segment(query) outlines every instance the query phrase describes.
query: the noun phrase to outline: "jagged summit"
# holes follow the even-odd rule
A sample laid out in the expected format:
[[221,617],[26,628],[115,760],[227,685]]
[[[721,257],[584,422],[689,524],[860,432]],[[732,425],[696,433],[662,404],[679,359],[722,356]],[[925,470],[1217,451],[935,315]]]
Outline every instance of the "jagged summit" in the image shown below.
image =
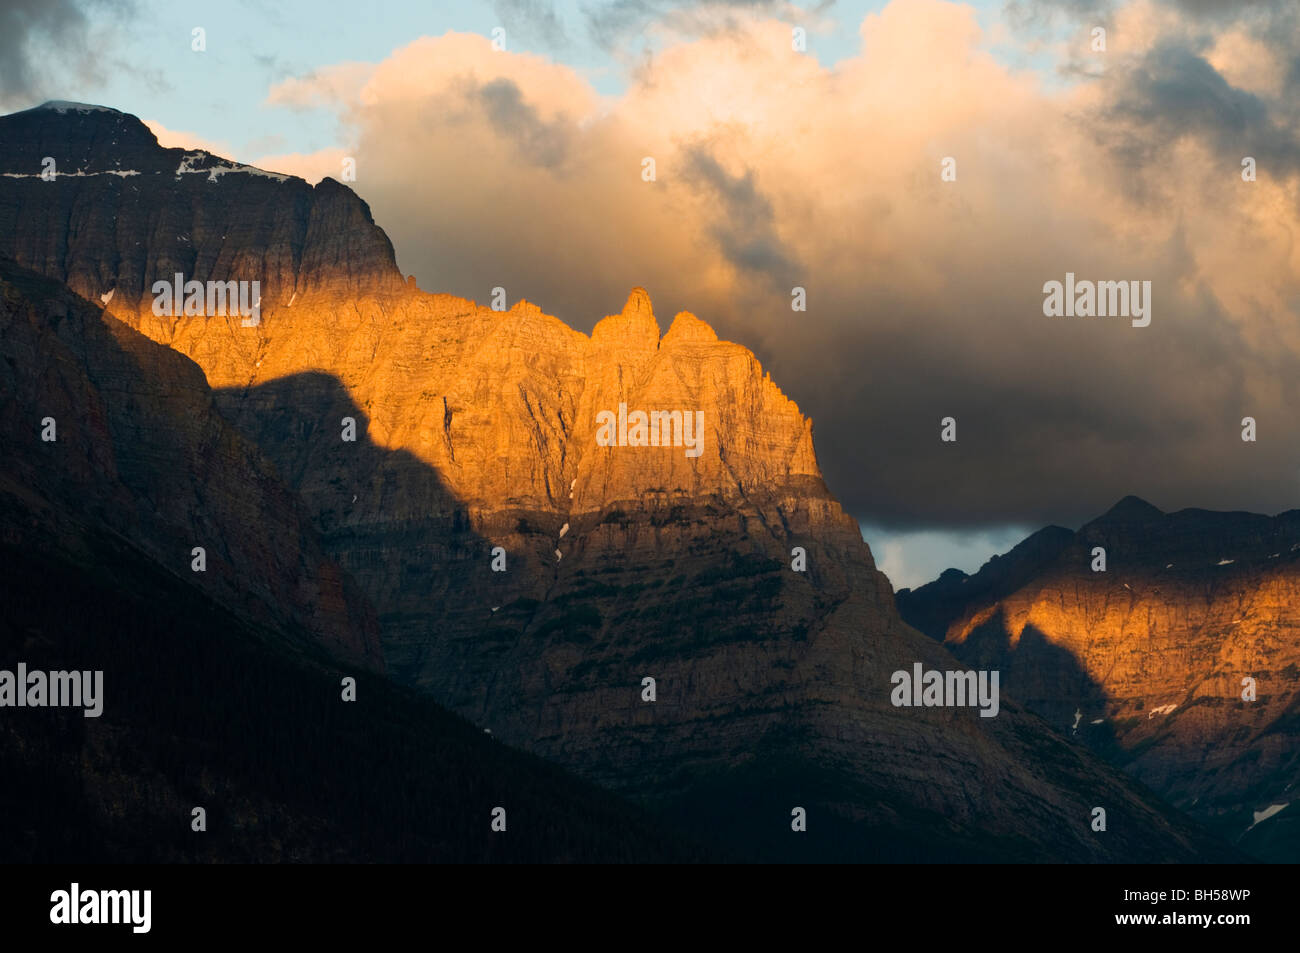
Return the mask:
[[648,292],[645,288],[638,286],[631,290],[621,313],[625,316],[636,315],[644,315],[653,318],[653,310],[651,300]]
[[612,345],[639,350],[656,350],[659,344],[660,329],[655,318],[649,294],[644,288],[638,287],[632,289],[620,314],[607,316],[593,327],[591,339],[594,343]]
[[604,318],[593,329],[591,339],[598,343],[615,343],[650,350],[666,345],[719,343],[719,339],[713,328],[705,321],[688,311],[682,311],[677,314],[667,332],[660,338],[660,328],[654,314],[651,300],[647,290],[639,286],[632,289],[621,312]]

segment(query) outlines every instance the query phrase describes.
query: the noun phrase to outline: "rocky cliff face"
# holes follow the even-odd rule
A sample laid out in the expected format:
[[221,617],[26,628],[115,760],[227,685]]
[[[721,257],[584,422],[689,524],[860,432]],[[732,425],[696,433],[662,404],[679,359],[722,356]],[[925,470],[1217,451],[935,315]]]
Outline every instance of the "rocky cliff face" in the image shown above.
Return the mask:
[[[896,708],[889,701],[891,673],[917,662],[944,669],[958,665],[944,649],[903,624],[855,524],[831,497],[816,466],[810,423],[764,373],[752,354],[683,312],[664,334],[643,289],[584,336],[524,301],[501,313],[455,297],[419,293],[348,249],[382,247],[366,217],[361,237],[332,234],[324,276],[290,268],[297,296],[272,293],[258,328],[217,316],[157,320],[138,294],[113,295],[107,307],[118,319],[199,363],[225,417],[265,453],[312,514],[326,550],[359,584],[379,611],[386,668],[494,733],[759,855],[850,858],[1165,859],[1218,856],[1219,847],[1009,700],[992,720],[968,709]],[[115,176],[20,182],[0,205],[0,226],[51,228],[55,248],[117,206]],[[190,220],[172,222],[194,247],[195,262],[216,263],[217,234],[198,227],[227,197],[231,175],[180,179]],[[0,249],[83,290],[126,279],[111,253],[57,264],[19,237]],[[271,235],[290,231],[302,190],[294,185],[252,210]],[[143,261],[169,265],[185,243],[169,229],[128,238]],[[661,445],[640,446],[637,412],[678,413]],[[230,259],[278,265],[263,245],[229,244]],[[1103,835],[1088,827],[1093,806],[1125,820]],[[791,835],[794,806],[810,811],[809,836]],[[340,276],[371,275],[358,293],[338,294]],[[100,165],[115,163],[109,139],[91,151]],[[60,226],[48,205],[76,211]],[[0,150],[0,168],[11,169],[22,162]],[[655,679],[655,701],[646,700],[645,678]],[[232,278],[210,266],[199,278]]]
[[[1237,838],[1255,823],[1255,813],[1293,802],[1300,770],[1300,510],[1275,516],[1186,510],[1168,515],[1132,496],[1076,533],[1049,527],[970,577],[953,570],[927,586],[897,594],[902,616],[970,663],[1002,667],[1007,692],[1047,719],[1055,728],[1094,746],[1188,812],[1216,822]],[[1093,571],[1094,547],[1106,550],[1106,571]],[[1245,701],[1243,679],[1252,679],[1257,698]]]
[[[265,312],[308,292],[357,297],[403,289],[390,241],[374,224],[367,206],[350,190],[328,178],[313,188],[302,180],[228,162],[203,151],[160,148],[155,137],[136,117],[103,107],[53,104],[4,117],[4,142],[0,154],[0,217],[5,233],[0,253],[61,282],[92,302],[111,292],[118,306],[150,315],[153,283],[182,273],[186,280],[260,281]],[[52,181],[41,177],[48,169],[54,173]],[[167,317],[161,327],[180,320]]]

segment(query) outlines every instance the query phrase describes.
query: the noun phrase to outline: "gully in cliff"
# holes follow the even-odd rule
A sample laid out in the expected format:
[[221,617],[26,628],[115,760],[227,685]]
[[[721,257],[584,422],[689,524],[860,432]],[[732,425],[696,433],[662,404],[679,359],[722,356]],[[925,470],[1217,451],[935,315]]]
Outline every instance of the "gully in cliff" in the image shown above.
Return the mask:
[[704,424],[704,411],[627,411],[627,403],[619,403],[617,415],[607,409],[596,414],[597,429],[596,440],[598,446],[641,447],[686,447],[685,454],[689,459],[701,456]]

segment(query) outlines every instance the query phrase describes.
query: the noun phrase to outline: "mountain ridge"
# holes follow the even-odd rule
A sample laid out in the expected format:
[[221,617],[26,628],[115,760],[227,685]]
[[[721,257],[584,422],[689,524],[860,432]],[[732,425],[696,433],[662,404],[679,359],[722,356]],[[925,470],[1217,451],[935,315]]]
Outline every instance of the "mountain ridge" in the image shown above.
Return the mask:
[[[1011,577],[993,560],[965,580],[941,579],[897,596],[901,616],[968,662],[1002,668],[1006,690],[1049,721],[1116,763],[1181,808],[1237,838],[1254,825],[1253,812],[1292,801],[1289,792],[1300,779],[1300,695],[1295,691],[1300,672],[1300,509],[1271,516],[1190,508],[1169,513],[1128,503],[1114,519],[1115,508],[1044,550],[1022,551],[1028,540],[1004,556],[1022,568]],[[1252,833],[1253,851],[1269,859],[1295,861],[1300,847],[1289,820],[1274,843],[1265,834],[1269,821]],[[1097,546],[1106,551],[1106,571],[1092,571]]]
[[[958,666],[947,650],[904,624],[858,526],[828,491],[816,461],[811,424],[744,346],[718,340],[706,323],[683,312],[662,336],[648,293],[638,288],[588,336],[522,302],[506,313],[411,289],[396,272],[390,244],[361,201],[340,185],[324,210],[293,182],[225,174],[218,176],[16,178],[0,178],[0,250],[95,301],[113,288],[103,313],[198,364],[220,415],[260,452],[307,512],[324,549],[375,607],[385,670],[499,737],[703,831],[718,828],[767,856],[845,859],[1186,860],[1236,855],[1081,748],[1069,745],[1009,697],[994,720],[964,709],[900,708],[889,703],[890,673],[920,663],[939,670]],[[257,328],[229,316],[156,317],[143,290],[180,263],[195,280],[262,280],[267,301]],[[682,444],[601,443],[597,421],[626,411],[702,414],[700,455],[688,456]],[[111,164],[113,140],[87,134],[88,115],[47,111],[49,142],[63,123],[71,152],[90,149]],[[823,835],[791,841],[791,805],[805,806]],[[1088,824],[1097,803],[1128,820],[1101,837]],[[8,152],[0,135],[0,170],[30,160]],[[155,213],[167,227],[144,228]]]

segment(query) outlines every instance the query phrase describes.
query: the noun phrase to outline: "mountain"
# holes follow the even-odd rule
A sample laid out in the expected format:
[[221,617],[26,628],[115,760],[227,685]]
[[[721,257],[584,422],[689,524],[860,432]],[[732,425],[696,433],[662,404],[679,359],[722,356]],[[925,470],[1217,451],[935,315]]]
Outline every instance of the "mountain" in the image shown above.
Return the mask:
[[[403,286],[390,241],[374,224],[367,207],[350,190],[328,179],[314,188],[299,179],[238,165],[201,151],[160,148],[154,135],[136,117],[103,107],[54,103],[4,117],[3,216],[22,230],[9,238],[23,253],[9,256],[41,273],[61,281],[92,302],[111,292],[118,302],[152,303],[152,281],[218,273],[226,280],[259,280],[269,307],[308,292],[354,297],[397,290]],[[53,161],[54,181],[44,180],[48,159]],[[90,207],[78,204],[90,193],[96,197]]]
[[[326,555],[291,493],[278,484],[254,449],[220,418],[198,370],[189,360],[144,338],[52,281],[0,259],[0,596],[0,670],[102,671],[101,713],[87,719],[80,708],[0,708],[0,809],[5,831],[0,856],[5,862],[492,861],[690,861],[718,858],[619,799],[500,743],[427,699],[381,678],[374,610]],[[189,543],[197,538],[209,547],[208,571],[192,573]],[[55,441],[42,441],[35,411],[56,419]],[[507,807],[507,832],[491,830],[491,810]],[[357,700],[343,702],[344,676],[357,679]],[[195,806],[206,810],[205,831],[191,830]]]
[[[492,733],[647,806],[662,816],[757,858],[861,860],[1190,860],[1238,856],[1008,698],[994,719],[967,708],[897,708],[889,701],[892,672],[962,667],[944,648],[904,624],[855,524],[827,490],[816,464],[811,425],[744,347],[719,340],[705,322],[683,311],[664,333],[643,288],[586,336],[523,300],[504,312],[402,283],[389,244],[358,197],[330,180],[314,187],[202,154],[160,150],[133,116],[87,108],[51,107],[0,119],[0,252],[104,304],[113,318],[197,363],[222,417],[256,448],[309,514],[320,544],[377,610],[385,671]],[[236,316],[155,316],[151,288],[176,270],[197,281],[260,281],[261,323],[249,328]],[[634,446],[635,412],[679,414],[661,446]],[[34,150],[8,145],[33,135],[57,162],[87,174],[32,178]],[[117,221],[115,236],[82,243],[80,235]],[[1089,827],[1097,805],[1113,820],[1104,833]],[[808,831],[791,831],[794,808],[808,810]],[[328,212],[333,228],[310,225]]]
[[[1273,516],[1188,509],[1169,514],[1130,496],[1075,533],[1054,526],[1039,532],[971,577],[952,569],[930,584],[896,595],[901,616],[972,665],[1001,667],[1007,692],[1062,730],[1104,754],[1173,803],[1267,859],[1300,859],[1300,839],[1291,808],[1300,774],[1300,574],[1300,509]],[[1106,571],[1093,571],[1096,547],[1105,550]],[[1247,679],[1252,679],[1256,698],[1246,701]]]

